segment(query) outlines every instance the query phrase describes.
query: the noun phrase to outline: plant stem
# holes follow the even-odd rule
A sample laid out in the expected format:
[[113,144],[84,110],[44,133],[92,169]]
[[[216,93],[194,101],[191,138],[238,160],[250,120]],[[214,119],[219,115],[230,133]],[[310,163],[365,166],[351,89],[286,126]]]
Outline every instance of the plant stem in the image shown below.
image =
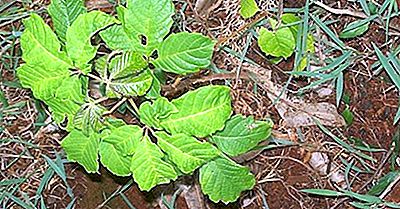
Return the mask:
[[135,102],[134,102],[132,98],[129,98],[128,101],[130,103],[137,115],[139,114],[139,110]]
[[111,108],[112,109],[104,113],[104,115],[108,115],[113,113],[116,109],[122,105],[127,99],[126,97],[123,98],[115,105]]

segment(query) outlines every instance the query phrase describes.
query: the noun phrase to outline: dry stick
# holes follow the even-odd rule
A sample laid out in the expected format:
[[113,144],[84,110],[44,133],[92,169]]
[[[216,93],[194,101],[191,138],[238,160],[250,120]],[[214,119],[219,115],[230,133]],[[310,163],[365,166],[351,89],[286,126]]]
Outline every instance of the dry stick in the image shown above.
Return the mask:
[[356,17],[366,19],[364,18],[368,18],[367,17],[364,13],[352,11],[349,10],[337,9],[330,7],[321,2],[317,1],[315,1],[314,4],[332,13],[339,15],[347,15]]
[[[357,12],[349,10],[337,9],[330,7],[321,2],[317,1],[315,1],[314,4],[334,14],[339,15],[347,15],[363,19],[368,18],[365,14],[361,12]],[[399,31],[400,31],[398,27],[390,23],[389,22],[389,27],[394,30]],[[382,24],[382,22],[381,22],[376,19],[372,20],[377,23]]]
[[235,31],[230,35],[226,37],[220,38],[215,46],[215,48],[217,48],[221,45],[234,37],[238,36],[241,33],[246,29],[249,27],[250,27],[258,22],[267,16],[270,15],[272,16],[272,14],[266,11],[262,11],[262,13],[256,17],[253,21],[240,27],[237,31]]
[[[363,190],[377,177],[379,172],[382,171],[383,166],[384,166],[392,154],[394,150],[394,148],[391,148],[387,153],[382,161],[374,173],[372,177],[368,179],[368,181],[363,184],[356,192],[357,193],[361,192]],[[338,207],[346,201],[350,199],[351,198],[345,197],[337,203],[337,204],[330,208],[330,209],[334,209]]]

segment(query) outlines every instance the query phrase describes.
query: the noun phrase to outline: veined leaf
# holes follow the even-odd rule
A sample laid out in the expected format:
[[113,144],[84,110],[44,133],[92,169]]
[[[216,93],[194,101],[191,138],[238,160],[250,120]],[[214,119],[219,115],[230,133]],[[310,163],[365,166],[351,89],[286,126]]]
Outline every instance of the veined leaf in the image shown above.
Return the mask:
[[121,55],[116,56],[115,58],[111,60],[110,65],[109,76],[109,80],[117,79],[121,79],[130,76],[134,75],[139,72],[146,68],[147,64],[146,62],[140,54],[135,52],[126,52]]
[[151,86],[149,90],[146,95],[146,98],[149,99],[156,99],[160,97],[161,97],[161,83],[157,77],[155,76],[153,72],[152,73],[153,81]]
[[225,86],[211,86],[202,87],[194,91],[188,92],[179,98],[172,101],[172,103],[179,111],[170,115],[166,118],[161,120],[160,125],[167,130],[170,134],[184,133],[191,136],[201,137],[205,137],[223,128],[226,121],[230,116],[232,111],[231,108],[231,104],[230,89]]
[[179,74],[184,74],[193,73],[198,71],[202,68],[208,67],[210,64],[213,52],[214,42],[207,37],[200,34],[196,33],[181,32],[176,34],[170,35],[161,45],[158,52],[158,58],[152,63],[157,67],[165,71],[174,73]]
[[246,19],[252,17],[259,11],[259,6],[258,8],[257,4],[255,0],[241,0],[240,3],[240,15],[244,18]]
[[287,58],[291,56],[292,55],[295,48],[295,38],[289,28],[281,28],[279,29],[275,32],[270,31],[265,28],[261,28],[260,32],[260,36],[258,40],[258,43],[262,51],[268,55],[271,55],[277,57],[282,57]]
[[91,46],[90,38],[98,32],[111,24],[116,22],[116,19],[109,15],[105,13],[98,11],[93,11],[88,13],[79,15],[79,16],[68,29],[66,35],[66,41],[67,39],[66,48],[69,56],[73,61],[75,65],[81,70],[86,71],[89,66],[88,62],[94,58],[98,47]]
[[[142,52],[148,56],[150,56],[155,49],[157,48],[164,38],[168,34],[173,23],[172,16],[175,12],[174,6],[171,0],[127,0],[127,9],[123,12],[119,12],[120,19],[122,23],[124,29],[128,37],[133,41],[134,41],[133,46],[141,46],[142,49],[138,52]],[[146,44],[142,44],[142,35],[145,39]],[[120,13],[124,13],[121,16]]]
[[163,151],[168,155],[170,160],[184,173],[187,174],[192,172],[199,167],[205,163],[218,156],[220,152],[213,146],[207,142],[199,142],[196,138],[183,134],[169,135],[164,132],[156,132],[155,135],[158,140],[158,144]]
[[142,103],[139,109],[139,114],[141,122],[151,127],[161,129],[160,120],[166,118],[172,114],[178,112],[178,110],[176,106],[163,97],[160,97],[155,100],[154,100],[152,105],[150,102],[146,102]]
[[109,143],[113,145],[113,146],[120,154],[124,156],[133,155],[139,142],[143,137],[143,131],[139,126],[133,125],[125,125],[112,129],[111,131],[108,135],[104,137],[102,142]]
[[266,140],[271,135],[272,127],[273,125],[271,121],[255,121],[253,117],[246,117],[239,115],[234,115],[231,119],[227,121],[224,129],[216,133],[211,136],[211,142],[215,143],[221,151],[231,156],[237,156],[245,153],[257,146],[260,142]]
[[164,155],[160,149],[153,143],[152,143],[148,137],[144,137],[137,147],[137,149],[141,152],[137,152],[133,155],[131,163],[131,171],[133,175],[135,182],[137,182],[141,190],[148,191],[155,186],[159,184],[169,183],[171,180],[175,180],[178,175],[173,166],[165,161],[163,159]]
[[122,176],[128,176],[131,174],[130,169],[130,165],[132,157],[131,155],[135,152],[137,146],[143,136],[143,132],[141,128],[137,126],[125,125],[112,130],[108,135],[109,136],[104,137],[100,145],[100,159],[103,165],[114,174]]
[[92,134],[88,137],[81,132],[77,130],[73,130],[73,131],[69,133],[65,139],[63,140],[61,144],[67,155],[68,160],[75,162],[77,162],[83,166],[87,172],[92,173],[98,172],[99,167],[98,156],[99,145],[100,139],[98,134]]
[[33,65],[25,64],[20,66],[17,70],[17,75],[20,81],[22,86],[26,88],[31,88],[35,97],[36,98],[42,100],[47,100],[53,97],[56,90],[60,85],[63,80],[69,77],[69,73],[67,69],[60,68],[56,68],[52,70],[47,69],[38,65]]
[[147,69],[135,76],[129,76],[122,78],[113,80],[108,83],[107,84],[106,93],[109,98],[117,98],[123,96],[143,96],[150,88],[152,84],[153,78],[150,70]]
[[119,176],[129,176],[131,175],[130,168],[131,156],[124,156],[119,153],[113,145],[109,143],[101,142],[99,146],[99,150],[100,158],[101,163],[112,173]]
[[31,67],[38,69],[40,68],[54,72],[56,71],[64,73],[68,71],[69,68],[73,68],[72,61],[68,58],[66,53],[60,51],[61,46],[56,36],[49,26],[45,24],[43,20],[39,15],[35,14],[31,14],[30,18],[23,20],[24,25],[25,29],[21,37],[21,45],[23,53],[22,57],[25,62]]
[[108,97],[114,98],[124,96],[141,96],[145,94],[152,84],[153,76],[149,70],[143,70],[147,65],[147,64],[141,55],[137,53],[131,52],[127,52],[120,55],[111,60],[110,66],[109,75],[101,75],[105,81],[106,85],[106,93]]
[[52,19],[54,26],[55,29],[58,36],[63,43],[65,43],[66,39],[66,34],[67,30],[77,18],[80,14],[86,13],[86,9],[84,5],[84,0],[52,0],[50,6],[48,7],[48,11]]
[[233,202],[237,200],[240,195],[242,191],[252,189],[255,184],[255,180],[254,176],[250,173],[249,168],[239,165],[235,163],[230,160],[223,158],[217,158],[201,167],[199,180],[203,192],[208,195],[213,202],[217,202],[221,201],[225,203]]
[[[131,40],[125,32],[122,25],[114,25],[100,32],[101,37],[109,48],[113,50],[125,50],[123,51],[137,50],[141,48],[140,45],[138,45],[137,40]],[[134,43],[136,43],[137,44],[135,47]]]
[[73,118],[80,108],[81,104],[83,104],[85,100],[86,96],[87,82],[87,78],[82,79],[77,76],[72,76],[66,78],[58,84],[60,86],[56,89],[54,97],[44,101],[48,105],[50,110],[53,114],[53,118],[57,123],[61,123],[67,115],[69,123],[67,127],[68,131],[72,126]]
[[96,104],[92,102],[88,102],[90,103],[83,104],[76,114],[73,120],[73,123],[74,127],[82,131],[87,136],[93,132],[97,133],[104,125],[102,119],[103,114],[107,111],[103,106]]

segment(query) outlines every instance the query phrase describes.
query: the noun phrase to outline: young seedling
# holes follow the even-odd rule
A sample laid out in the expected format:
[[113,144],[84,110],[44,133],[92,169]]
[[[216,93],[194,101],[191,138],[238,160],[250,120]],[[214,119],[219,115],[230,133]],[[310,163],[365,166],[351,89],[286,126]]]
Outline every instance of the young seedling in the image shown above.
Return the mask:
[[[32,89],[34,97],[42,101],[48,106],[54,121],[61,125],[66,123],[65,128],[69,133],[61,143],[70,161],[78,162],[90,173],[99,173],[100,163],[117,176],[132,176],[141,190],[148,191],[160,184],[168,183],[183,175],[191,175],[195,170],[199,170],[199,179],[202,190],[215,202],[221,201],[225,203],[236,201],[242,191],[252,189],[255,184],[255,178],[248,168],[238,164],[229,158],[248,152],[271,135],[272,121],[255,121],[252,117],[232,116],[230,89],[225,86],[212,85],[199,88],[170,101],[160,95],[161,84],[154,72],[162,71],[182,75],[194,73],[210,65],[215,42],[209,38],[197,33],[180,32],[176,33],[169,31],[173,23],[174,6],[171,0],[128,0],[126,7],[122,6],[117,7],[118,18],[99,11],[87,12],[83,5],[83,0],[53,0],[48,10],[53,20],[56,33],[36,13],[24,20],[25,29],[21,38],[24,64],[18,68],[17,74],[23,87]],[[119,104],[129,101],[141,122],[137,124],[129,124],[112,116],[114,108],[110,110],[100,104],[107,99],[117,99]],[[98,52],[99,48],[91,43],[99,43],[99,36],[112,53],[101,57]],[[93,82],[100,83],[101,98],[94,98],[89,90],[97,90]],[[143,101],[138,109],[132,98]]]

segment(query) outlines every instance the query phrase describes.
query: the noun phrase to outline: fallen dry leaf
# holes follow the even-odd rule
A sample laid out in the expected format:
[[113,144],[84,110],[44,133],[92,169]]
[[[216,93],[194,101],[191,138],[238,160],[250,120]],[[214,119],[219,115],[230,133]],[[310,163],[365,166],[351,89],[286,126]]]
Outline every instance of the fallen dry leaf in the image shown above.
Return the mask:
[[[308,102],[303,99],[296,96],[288,96],[286,92],[281,95],[279,102],[278,100],[275,105],[274,105],[282,119],[285,121],[288,127],[300,127],[311,126],[316,125],[313,119],[318,119],[323,125],[327,126],[336,127],[340,127],[345,126],[345,122],[342,116],[338,113],[335,105],[328,103],[324,102],[318,103],[312,103]],[[263,68],[249,65],[251,66],[244,66],[243,68],[250,73],[256,74],[254,77],[262,88],[267,91],[267,95],[269,99],[273,102],[277,99],[278,95],[280,95],[283,88],[278,84],[273,83],[271,79],[271,70]]]

